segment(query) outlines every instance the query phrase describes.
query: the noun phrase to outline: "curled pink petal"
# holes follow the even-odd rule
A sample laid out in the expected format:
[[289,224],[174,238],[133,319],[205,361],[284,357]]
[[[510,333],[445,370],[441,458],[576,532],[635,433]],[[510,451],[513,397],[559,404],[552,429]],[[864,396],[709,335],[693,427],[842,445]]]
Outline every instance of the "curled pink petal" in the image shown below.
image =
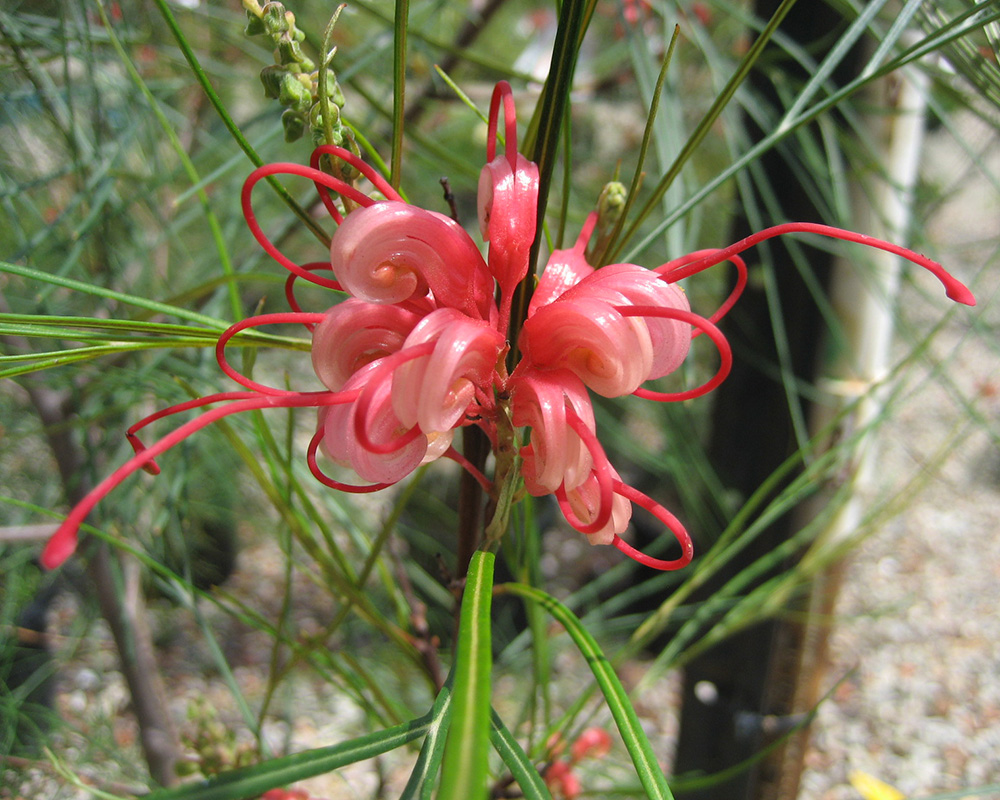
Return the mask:
[[575,373],[590,389],[606,397],[614,397],[632,393],[649,376],[653,361],[653,345],[647,326],[642,320],[624,317],[607,302],[589,296],[569,301],[565,296],[541,308],[523,324],[519,344],[525,362],[542,369],[567,369]]
[[568,405],[566,411],[566,423],[589,453],[593,467],[583,482],[572,489],[564,483],[557,488],[555,495],[563,513],[569,523],[596,544],[609,544],[613,534],[627,526],[631,510],[627,502],[617,502],[613,488],[619,477],[609,462],[591,426]]
[[384,368],[388,358],[366,364],[345,383],[344,391],[361,389],[356,401],[350,404],[321,410],[317,429],[324,431],[319,446],[323,453],[337,464],[352,468],[362,479],[374,483],[393,484],[407,476],[421,464],[428,448],[427,438],[417,429],[403,425],[393,411],[391,403],[391,388],[392,368]]
[[[666,283],[654,272],[640,266],[628,264],[612,264],[595,271],[565,293],[561,299],[568,301],[586,297],[604,298],[617,307],[614,297],[619,296],[631,306],[650,306],[664,309],[689,311],[690,307],[685,293],[679,287]],[[688,325],[671,315],[644,315],[643,319],[651,340],[653,357],[647,379],[662,377],[676,370],[686,358],[690,348],[691,333]]]
[[371,303],[353,298],[349,299],[331,308],[314,330],[311,355],[315,372],[325,386],[333,391],[338,391],[356,371],[366,364],[394,353],[401,349],[406,338],[420,320],[420,313],[402,306]]
[[[360,369],[351,380],[358,378],[363,384],[356,405],[356,412],[353,416],[353,435],[358,446],[371,453],[382,455],[389,455],[397,452],[402,448],[422,435],[418,426],[406,424],[397,417],[391,406],[391,388],[395,370],[407,362],[433,353],[433,343],[425,343],[404,349]],[[381,431],[371,432],[371,424],[377,424]],[[426,446],[426,437],[422,438]]]
[[680,569],[688,565],[693,558],[694,550],[690,535],[675,515],[643,493],[617,480],[614,489],[616,494],[623,497],[647,510],[663,523],[674,535],[681,547],[682,554],[678,559],[670,560],[657,559],[642,553],[626,543],[616,534],[612,543],[619,550],[640,563],[655,569],[667,571]]
[[553,493],[561,486],[574,488],[587,479],[594,465],[590,453],[570,424],[568,416],[570,410],[592,432],[596,427],[592,408],[586,388],[578,377],[568,370],[539,371],[525,370],[515,372],[508,383],[508,389],[511,394],[512,422],[516,427],[531,427],[530,444],[521,450],[522,473],[527,491],[536,497]]
[[433,345],[430,353],[400,366],[394,374],[392,395],[395,412],[404,425],[417,425],[426,433],[450,430],[463,418],[468,408],[476,399],[476,388],[490,389],[498,358],[505,341],[503,336],[486,321],[471,318],[454,309],[441,308],[424,317],[408,336],[404,344],[404,350],[418,346]]
[[310,471],[317,480],[324,485],[337,490],[352,493],[370,493],[383,490],[394,484],[383,483],[364,485],[347,484],[336,480],[328,476],[319,466],[316,460],[316,454],[320,444],[327,433],[321,419],[320,425],[311,440],[307,449],[307,461]]
[[331,239],[331,265],[339,281],[353,296],[374,303],[397,303],[408,299],[421,297],[430,291],[438,305],[454,308],[472,317],[489,320],[493,301],[493,280],[478,249],[466,232],[454,221],[443,215],[400,202],[386,201],[350,213]]
[[601,502],[602,486],[596,475],[592,473],[584,483],[572,490],[559,489],[555,495],[565,518],[577,530],[586,534],[591,545],[608,545],[614,543],[614,536],[627,530],[631,518],[632,508],[630,503],[619,494],[612,492],[608,504]]
[[592,212],[588,217],[576,242],[571,248],[552,252],[530,300],[527,315],[532,316],[537,309],[552,302],[593,272],[594,268],[586,261],[585,250],[598,218],[597,212]]

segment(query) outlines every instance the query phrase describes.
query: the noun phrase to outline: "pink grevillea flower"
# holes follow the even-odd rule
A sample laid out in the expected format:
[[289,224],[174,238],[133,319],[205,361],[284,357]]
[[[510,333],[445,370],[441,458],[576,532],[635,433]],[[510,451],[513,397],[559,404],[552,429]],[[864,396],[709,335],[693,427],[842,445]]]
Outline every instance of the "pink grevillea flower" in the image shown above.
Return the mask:
[[559,739],[550,749],[550,755],[553,759],[544,772],[544,779],[547,786],[556,796],[571,800],[579,796],[583,790],[583,785],[573,768],[581,761],[589,758],[600,759],[609,754],[612,744],[610,734],[602,728],[592,727],[582,732],[572,744],[568,760],[560,757],[565,744]]
[[[313,407],[319,409],[318,424],[306,458],[312,472],[325,485],[352,492],[381,490],[411,473],[419,464],[444,455],[466,464],[465,459],[450,447],[453,426],[460,422],[466,405],[482,401],[466,387],[489,383],[504,338],[489,325],[499,317],[492,296],[494,284],[485,261],[466,232],[448,218],[405,204],[384,179],[348,151],[324,146],[313,157],[328,153],[353,165],[389,200],[379,205],[350,185],[309,166],[273,164],[255,170],[245,184],[242,200],[249,228],[265,250],[296,277],[342,292],[348,285],[356,294],[324,314],[299,311],[289,282],[287,292],[295,312],[251,317],[230,327],[220,337],[215,351],[221,370],[242,388],[185,402],[156,413],[132,426],[126,434],[137,454],[95,487],[72,511],[48,543],[41,558],[47,567],[59,566],[75,549],[79,526],[99,501],[136,470],[160,471],[154,459],[196,431],[230,414],[269,408]],[[361,207],[345,218],[332,203],[327,206],[341,227],[334,236],[330,260],[301,266],[288,259],[271,243],[258,224],[251,203],[251,190],[262,178],[277,174],[295,174],[314,180],[327,202],[331,189]],[[260,325],[301,323],[314,332],[313,365],[325,391],[294,391],[268,386],[240,373],[226,360],[225,349],[231,338]],[[396,370],[405,364],[412,367],[399,381],[407,392],[418,382],[420,392],[437,399],[437,405],[416,415],[429,427],[421,430],[415,419],[399,420],[392,395]],[[140,430],[161,418],[216,405],[147,447],[137,435]],[[317,451],[353,471],[369,485],[345,484],[325,474],[316,461]],[[457,315],[454,325],[434,324],[436,311]],[[407,338],[424,322],[416,341]]]
[[[623,263],[594,269],[583,258],[597,216],[591,215],[574,247],[554,252],[536,287],[519,337],[523,358],[510,377],[515,425],[531,426],[530,439],[522,451],[525,488],[533,494],[554,493],[568,522],[595,543],[611,544],[639,562],[658,569],[676,569],[689,562],[693,552],[690,538],[680,521],[663,506],[623,482],[611,466],[596,437],[589,402],[579,384],[609,398],[628,394],[659,401],[687,400],[705,394],[724,380],[732,365],[731,349],[715,323],[733,306],[746,284],[746,268],[738,253],[770,237],[790,233],[810,233],[857,242],[896,253],[927,269],[942,282],[950,299],[970,305],[976,303],[970,291],[936,263],[905,248],[841,229],[808,223],[790,223],[769,228],[724,249],[699,251],[666,263],[654,271]],[[731,296],[707,319],[691,312],[684,294],[673,284],[725,260],[737,266],[738,280]],[[720,352],[718,371],[700,387],[677,392],[658,392],[640,384],[674,372],[688,354],[691,337],[706,334]],[[683,554],[672,562],[655,559],[636,551],[621,538],[631,516],[631,504],[637,504],[658,518],[677,538]]]
[[[479,179],[479,222],[488,250],[486,259],[468,233],[449,217],[410,205],[374,170],[345,149],[324,145],[314,151],[310,166],[282,163],[259,167],[247,179],[240,199],[249,229],[264,250],[289,271],[285,294],[293,311],[252,317],[232,325],[219,337],[215,354],[221,370],[241,388],[174,405],[139,421],[126,432],[136,454],[97,486],[69,515],[42,553],[45,566],[57,566],[75,549],[78,527],[96,504],[135,470],[158,471],[155,459],[192,433],[230,414],[272,408],[317,408],[317,428],[305,454],[309,468],[321,484],[348,492],[378,491],[407,477],[420,465],[445,456],[459,462],[496,498],[502,493],[450,445],[457,428],[477,424],[499,454],[516,452],[525,490],[535,496],[553,495],[568,522],[595,544],[607,544],[656,570],[681,568],[693,558],[692,540],[679,520],[661,504],[623,482],[599,443],[589,391],[612,398],[629,394],[658,401],[682,401],[703,395],[724,380],[733,362],[729,345],[716,324],[737,300],[747,280],[740,252],[764,239],[786,233],[812,233],[854,241],[898,253],[934,273],[954,300],[973,305],[972,293],[934,262],[897,246],[827,226],[793,223],[767,229],[727,248],[694,252],[650,270],[628,263],[593,268],[584,256],[597,217],[591,214],[574,246],[553,253],[539,279],[519,334],[520,360],[508,376],[506,361],[512,297],[520,281],[530,279],[528,259],[537,226],[538,168],[517,151],[515,110],[509,85],[500,83],[491,100],[487,162]],[[272,175],[295,175],[313,181],[336,227],[326,259],[299,265],[285,256],[264,233],[253,212],[252,190],[259,181]],[[229,365],[225,351],[230,340],[263,325],[299,323],[312,333],[312,366],[323,390],[293,391],[258,382]],[[678,281],[724,261],[735,265],[739,277],[729,298],[707,319],[692,311]],[[666,393],[644,385],[678,370],[697,335],[707,335],[720,354],[716,373],[699,387]],[[680,556],[666,561],[640,553],[623,539],[636,504],[662,522],[680,544]],[[322,314],[302,311],[293,287],[299,278],[347,296]],[[356,187],[317,169],[321,157],[338,158],[356,168],[385,199],[377,202]],[[160,419],[196,409],[202,413],[146,448],[137,433]],[[324,472],[319,455],[356,475],[361,483],[346,483]],[[497,154],[496,136],[501,108],[505,119],[505,152]],[[506,482],[515,474],[509,465],[501,475]]]

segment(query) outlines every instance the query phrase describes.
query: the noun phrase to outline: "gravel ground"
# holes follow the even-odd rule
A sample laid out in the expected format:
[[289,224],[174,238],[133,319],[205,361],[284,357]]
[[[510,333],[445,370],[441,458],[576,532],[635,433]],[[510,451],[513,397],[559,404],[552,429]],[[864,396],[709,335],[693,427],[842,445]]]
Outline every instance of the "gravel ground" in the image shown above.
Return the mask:
[[869,773],[899,788],[908,798],[992,784],[994,790],[976,796],[1000,798],[1000,617],[997,612],[1000,577],[1000,537],[996,537],[996,521],[1000,516],[1000,497],[994,452],[983,453],[994,445],[979,434],[968,440],[946,467],[947,478],[935,484],[901,517],[860,548],[853,558],[838,604],[838,624],[833,636],[829,682],[846,675],[831,700],[822,706],[815,724],[800,797],[824,800],[856,800],[859,796],[847,781],[854,770]]

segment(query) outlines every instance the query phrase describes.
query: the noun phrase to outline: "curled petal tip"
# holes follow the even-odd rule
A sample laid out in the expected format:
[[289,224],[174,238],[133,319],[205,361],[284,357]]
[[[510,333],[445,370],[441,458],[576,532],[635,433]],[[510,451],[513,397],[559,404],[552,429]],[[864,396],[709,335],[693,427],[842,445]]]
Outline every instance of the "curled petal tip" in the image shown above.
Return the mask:
[[689,539],[682,542],[682,556],[674,560],[659,559],[645,554],[628,544],[616,534],[611,544],[624,554],[639,563],[650,568],[662,571],[672,571],[681,569],[687,566],[693,558],[693,547]]
[[946,292],[947,296],[954,301],[969,306],[976,306],[976,299],[972,292],[963,284],[956,281],[954,284],[947,287]]
[[75,551],[77,544],[77,528],[65,522],[48,541],[40,557],[40,562],[45,569],[52,570],[62,565]]
[[[129,443],[137,455],[146,450],[146,447],[136,435],[132,433],[127,433],[126,436]],[[161,471],[158,465],[154,460],[151,460],[141,466],[141,469],[151,475],[159,475]]]

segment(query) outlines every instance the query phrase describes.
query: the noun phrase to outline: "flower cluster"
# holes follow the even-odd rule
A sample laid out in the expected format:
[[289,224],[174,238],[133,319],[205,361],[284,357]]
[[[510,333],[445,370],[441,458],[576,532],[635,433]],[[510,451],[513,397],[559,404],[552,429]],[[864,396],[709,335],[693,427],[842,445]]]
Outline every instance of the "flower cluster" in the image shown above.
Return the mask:
[[583,793],[583,785],[574,768],[580,762],[587,759],[601,759],[610,752],[612,744],[610,735],[605,729],[598,727],[591,727],[584,730],[573,742],[568,757],[563,757],[564,743],[558,738],[551,742],[549,748],[551,760],[544,772],[545,783],[555,797],[573,800]]
[[[317,429],[306,454],[310,470],[324,485],[351,492],[376,491],[402,480],[422,464],[446,456],[464,465],[495,498],[515,478],[534,496],[553,495],[569,523],[596,544],[611,544],[642,563],[658,569],[679,569],[692,559],[692,543],[684,527],[666,508],[622,481],[598,441],[590,391],[609,398],[631,394],[658,401],[686,400],[706,393],[723,381],[732,364],[729,345],[715,324],[737,299],[747,279],[740,252],[765,238],[789,232],[813,232],[892,250],[931,270],[944,284],[951,298],[972,304],[972,294],[938,265],[903,248],[822,225],[791,224],[765,230],[728,248],[695,252],[651,270],[633,264],[589,265],[584,254],[597,219],[592,213],[573,247],[552,253],[532,295],[525,319],[515,319],[520,359],[507,371],[513,293],[529,273],[529,253],[537,231],[538,167],[517,151],[516,120],[510,86],[501,82],[491,100],[486,163],[479,180],[478,215],[487,258],[460,224],[445,215],[408,204],[380,175],[348,150],[326,144],[315,150],[310,167],[280,162],[255,169],[244,186],[242,204],[250,230],[265,250],[291,272],[285,291],[292,311],[249,318],[230,327],[217,341],[219,367],[243,389],[192,400],[148,416],[127,431],[137,454],[95,488],[72,512],[47,547],[42,560],[50,567],[61,563],[73,550],[79,525],[98,501],[137,468],[157,472],[155,458],[193,432],[229,414],[251,409],[317,407]],[[312,180],[336,226],[328,260],[301,265],[288,259],[266,236],[255,218],[250,196],[256,182],[275,174],[295,174]],[[232,337],[255,326],[303,323],[312,333],[312,364],[324,390],[299,392],[259,383],[230,366],[225,350]],[[728,260],[740,273],[735,290],[718,311],[707,319],[693,312],[676,281]],[[642,385],[675,371],[687,357],[692,337],[707,335],[721,353],[718,371],[704,385],[685,391],[663,394]],[[635,550],[622,539],[636,503],[662,521],[681,545],[678,558],[658,560]],[[475,424],[489,437],[499,465],[493,484],[451,446],[456,429]],[[324,313],[302,312],[293,291],[298,278],[348,295]],[[220,403],[146,448],[137,437],[138,430],[167,415]],[[385,199],[377,200],[317,168],[323,157],[339,159],[358,170]],[[361,482],[348,484],[330,476],[318,463],[319,454],[356,474]],[[497,153],[497,131],[503,111],[504,150]],[[330,192],[342,197],[343,212]]]

